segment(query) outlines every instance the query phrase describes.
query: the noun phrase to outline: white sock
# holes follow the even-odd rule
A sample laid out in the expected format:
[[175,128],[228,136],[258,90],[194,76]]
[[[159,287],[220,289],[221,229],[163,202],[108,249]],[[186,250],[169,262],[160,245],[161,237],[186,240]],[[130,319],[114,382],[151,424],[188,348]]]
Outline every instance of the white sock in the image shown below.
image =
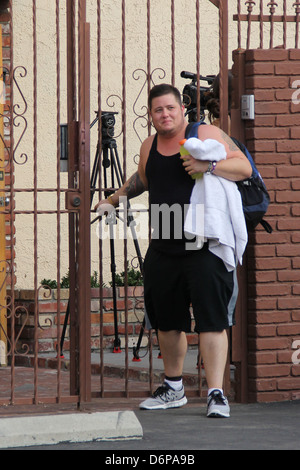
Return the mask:
[[175,390],[178,391],[182,389],[183,384],[182,379],[177,381],[174,381],[166,379],[164,381],[171,387]]

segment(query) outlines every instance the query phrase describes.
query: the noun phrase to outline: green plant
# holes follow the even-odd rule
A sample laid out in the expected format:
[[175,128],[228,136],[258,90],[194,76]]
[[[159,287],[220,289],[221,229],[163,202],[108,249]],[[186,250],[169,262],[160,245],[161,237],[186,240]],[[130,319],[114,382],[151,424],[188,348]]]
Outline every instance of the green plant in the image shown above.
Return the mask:
[[42,286],[49,287],[52,289],[56,289],[57,287],[57,282],[54,280],[46,279],[46,278],[42,280],[41,283]]
[[[41,285],[44,286],[49,287],[52,289],[57,289],[58,285],[56,280],[47,279],[43,279],[41,282]],[[69,270],[66,275],[62,277],[60,284],[60,287],[63,288],[69,288],[70,284],[69,275]]]
[[64,277],[63,275],[60,285],[61,288],[69,288],[70,286],[70,276],[69,269],[67,273]]
[[[91,287],[93,288],[100,287],[100,282],[98,280],[98,274],[95,270],[91,276]],[[103,282],[103,287],[105,287],[105,285]]]
[[[142,286],[143,284],[143,278],[141,272],[133,268],[129,268],[128,265],[128,261],[127,264],[127,280],[128,286]],[[124,271],[119,274],[116,274],[115,279],[116,286],[124,286],[125,284],[125,271]],[[112,282],[110,282],[110,286],[112,286]]]
[[[44,286],[49,287],[52,289],[57,289],[58,285],[56,280],[46,279],[46,278],[41,281],[41,285]],[[70,286],[70,279],[69,270],[66,275],[62,277],[60,284],[61,289],[62,288],[69,288]],[[91,287],[93,288],[98,287],[100,286],[100,282],[98,280],[98,274],[95,270],[91,276]],[[106,287],[105,283],[104,282],[101,286]]]

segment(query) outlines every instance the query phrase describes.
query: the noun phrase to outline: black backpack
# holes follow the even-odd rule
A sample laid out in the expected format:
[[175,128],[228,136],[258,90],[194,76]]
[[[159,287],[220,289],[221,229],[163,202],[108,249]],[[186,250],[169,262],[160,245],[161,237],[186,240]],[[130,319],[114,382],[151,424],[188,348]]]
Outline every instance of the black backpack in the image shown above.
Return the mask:
[[250,178],[236,182],[241,195],[243,207],[247,228],[249,230],[253,230],[260,223],[268,233],[272,233],[273,230],[269,223],[263,219],[263,218],[267,211],[270,202],[270,198],[265,184],[259,172],[256,167],[252,157],[245,145],[239,142],[236,138],[231,138],[233,141],[247,157],[251,164],[252,168],[252,174]]
[[[254,163],[253,159],[245,145],[240,142],[235,138],[231,138],[237,146],[246,156],[250,162],[252,167],[252,174],[250,178],[241,181],[237,181],[236,183],[241,195],[243,208],[247,229],[249,231],[253,230],[260,223],[268,233],[272,233],[273,230],[269,223],[264,220],[263,218],[267,211],[270,202],[270,198],[264,182]],[[185,135],[187,139],[191,137],[198,137],[198,126],[206,123],[202,122],[197,122],[188,124]]]

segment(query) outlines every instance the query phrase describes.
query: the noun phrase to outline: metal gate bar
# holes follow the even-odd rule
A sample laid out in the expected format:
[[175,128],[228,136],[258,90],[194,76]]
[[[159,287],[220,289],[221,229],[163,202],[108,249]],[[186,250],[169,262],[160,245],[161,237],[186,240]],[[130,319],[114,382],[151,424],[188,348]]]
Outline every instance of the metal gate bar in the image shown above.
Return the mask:
[[[7,308],[7,316],[11,323],[12,333],[15,328],[15,301],[14,284],[15,280],[14,275],[14,255],[13,244],[11,241],[11,255],[10,253],[11,264],[9,268],[11,275],[11,294],[10,301],[8,301],[8,305],[10,312]],[[14,334],[11,334],[10,342],[11,364],[11,380],[10,399],[11,403],[15,403],[15,390],[14,386],[15,368],[15,343]],[[10,221],[10,228],[11,238],[13,237],[14,229],[14,224],[13,201],[15,200],[14,189],[14,183],[13,178],[10,178],[10,215],[9,213]],[[9,171],[12,176],[14,173],[14,161],[13,157],[14,139],[14,135],[12,131],[12,125],[11,127],[11,139],[9,157]],[[13,60],[13,24],[11,20],[10,25],[11,46],[10,51],[10,82],[12,82],[12,73],[14,61]],[[9,116],[10,122],[11,124],[13,121],[13,109],[11,105]],[[14,95],[13,87],[11,87],[11,103],[13,103]],[[12,0],[10,0],[10,8],[11,14],[13,14],[12,5]]]
[[[15,271],[14,244],[12,239],[11,246],[11,262],[7,276],[10,276],[10,288],[11,292],[7,308],[7,317],[10,321],[11,334],[8,340],[9,345],[8,356],[10,360],[10,374],[11,380],[10,397],[0,399],[0,404],[9,404],[68,403],[76,403],[78,399],[77,395],[62,396],[61,383],[61,359],[59,353],[57,358],[58,365],[56,376],[56,394],[51,395],[46,393],[41,394],[39,387],[39,379],[40,375],[38,333],[40,327],[39,322],[39,299],[40,289],[38,281],[38,214],[56,214],[57,227],[56,231],[57,251],[57,279],[60,280],[61,232],[61,214],[70,211],[62,211],[60,205],[61,196],[68,190],[61,188],[60,177],[60,54],[60,32],[59,28],[60,14],[60,1],[56,0],[55,11],[56,33],[56,95],[57,99],[56,132],[57,136],[56,155],[56,168],[57,172],[56,181],[57,188],[40,188],[38,184],[38,115],[37,111],[38,101],[37,97],[38,85],[37,76],[38,72],[37,59],[37,1],[32,0],[32,8],[33,30],[32,29],[33,45],[32,51],[33,55],[33,188],[15,188],[14,176],[10,177],[10,185],[7,191],[10,197],[10,209],[3,212],[9,214],[11,238],[15,228],[15,219],[17,215],[27,215],[33,218],[33,272],[34,294],[34,341],[33,368],[33,390],[32,397],[16,395],[16,386],[20,381],[20,376],[16,361],[21,356],[25,356],[27,352],[20,354],[17,350],[17,344],[20,334],[16,335],[16,320],[20,315],[21,310],[26,311],[25,307],[16,305],[15,288]],[[10,26],[11,45],[10,52],[10,95],[11,105],[9,111],[10,133],[10,145],[6,149],[9,154],[9,169],[11,175],[15,175],[15,165],[17,161],[16,152],[23,134],[22,134],[15,147],[14,130],[16,116],[22,116],[27,127],[26,118],[23,116],[28,106],[16,80],[16,71],[13,59],[13,1],[9,2],[11,19]],[[46,211],[38,209],[38,195],[42,192],[56,192],[56,209]],[[33,193],[33,210],[16,210],[14,201],[16,194]],[[14,103],[14,84],[16,84],[25,103],[25,111],[21,114],[16,113],[20,106]],[[57,324],[56,328],[57,334],[58,354],[59,352],[60,324],[60,286],[58,281],[58,298]],[[28,159],[27,155],[22,154],[23,160],[22,164],[26,163]],[[26,69],[22,67],[23,76],[26,76]]]
[[81,0],[79,4],[79,130],[80,134],[79,159],[79,183],[82,200],[79,210],[78,242],[80,246],[78,261],[78,292],[79,326],[79,375],[80,397],[82,402],[90,401],[91,391],[91,382],[90,325],[90,306],[91,302],[90,291],[90,162],[90,135],[89,130],[90,122],[90,59],[89,46],[90,32],[89,25],[86,21],[86,4],[85,0]]
[[[60,18],[60,9],[59,0],[56,0],[56,73],[57,103],[56,108],[57,118],[57,127],[56,131],[57,135],[57,143],[56,141],[57,150],[56,154],[57,164],[56,168],[57,172],[57,179],[56,183],[57,187],[57,279],[60,280],[61,278],[60,260],[61,254],[61,245],[60,232],[61,214],[60,199],[62,195],[61,189],[60,166],[60,156],[61,152],[60,135],[60,125],[61,121],[60,104],[61,93],[60,92],[60,77],[61,79],[60,70],[60,30],[59,26]],[[60,307],[61,295],[60,284],[58,281],[57,292],[57,369],[57,400],[59,404],[61,400],[61,361],[60,338],[61,333],[60,329],[61,321],[61,305]]]
[[[60,172],[61,83],[62,77],[61,51],[63,38],[60,27],[63,15],[62,2],[55,0],[55,25],[56,45],[55,49],[56,97],[56,188],[43,188],[39,186],[38,175],[39,153],[38,141],[39,137],[38,94],[39,89],[38,22],[39,3],[35,0],[28,0],[32,7],[33,27],[32,31],[33,43],[33,185],[30,189],[15,187],[12,177],[10,185],[11,202],[19,194],[31,193],[33,197],[33,209],[20,210],[11,204],[10,213],[11,234],[14,230],[14,218],[19,215],[33,217],[33,237],[34,253],[33,257],[34,285],[34,332],[33,397],[16,397],[15,384],[17,378],[15,320],[18,310],[14,293],[15,282],[13,260],[10,270],[12,279],[10,308],[11,334],[10,348],[11,372],[11,392],[10,403],[87,403],[94,397],[104,397],[122,396],[128,398],[147,395],[153,391],[154,385],[153,349],[155,336],[151,331],[147,333],[149,345],[149,379],[146,388],[140,391],[133,389],[129,374],[129,328],[127,263],[128,259],[128,241],[124,239],[123,252],[125,278],[124,337],[125,341],[124,352],[124,388],[117,391],[106,390],[104,371],[105,364],[103,334],[104,309],[103,298],[103,243],[99,237],[99,262],[100,284],[99,292],[100,312],[100,366],[99,389],[91,392],[91,330],[90,307],[91,302],[90,281],[91,262],[90,231],[90,84],[91,78],[90,65],[90,25],[87,19],[87,0],[66,0],[67,42],[67,114],[69,167],[67,188],[62,187]],[[40,393],[39,333],[39,317],[38,240],[41,214],[54,215],[56,219],[56,275],[58,283],[56,325],[57,356],[56,393],[45,395]],[[61,290],[59,282],[62,274],[60,259],[62,255],[61,225],[63,216],[68,217],[69,240],[70,294],[69,302],[70,316],[70,392],[67,397],[63,391],[61,366],[62,362],[60,346],[62,313],[60,306]],[[128,120],[128,60],[126,56],[127,38],[126,27],[127,17],[125,0],[121,0],[121,98],[121,128],[123,175],[127,179],[128,152],[127,148]],[[222,99],[222,126],[226,131],[227,121],[227,88],[226,84],[228,64],[227,50],[228,20],[228,1],[213,2],[219,9],[220,54],[219,61],[223,84],[221,91]],[[148,92],[155,81],[153,66],[152,27],[151,22],[152,0],[145,0],[145,18],[148,26],[145,33],[146,47],[145,88]],[[102,86],[103,58],[101,48],[103,6],[101,0],[97,0],[97,22],[97,104],[99,115],[105,109]],[[176,51],[177,17],[175,0],[170,0],[170,22],[171,30],[170,53],[170,75],[172,84],[176,83]],[[200,88],[200,0],[194,0],[195,22],[195,55],[198,93]],[[56,194],[55,208],[46,211],[39,208],[38,199],[42,192]],[[10,159],[11,175],[15,172],[14,116],[14,105],[10,109],[11,136]],[[201,396],[202,390],[201,368],[197,373],[197,387],[186,391],[188,396]],[[102,178],[102,166],[99,160],[99,184],[97,189],[101,198],[105,190]],[[99,118],[97,135],[100,149],[102,148],[102,122]],[[13,47],[12,42],[10,80],[14,83]],[[152,131],[147,112],[144,116],[149,136]],[[198,95],[197,110],[200,117],[200,100]],[[62,210],[61,201],[66,198],[66,207]],[[14,103],[13,85],[11,91],[11,102]],[[13,24],[11,20],[11,37],[13,41]],[[75,197],[80,202],[79,206],[74,205]],[[12,0],[10,0],[10,11],[12,16]],[[13,259],[13,243],[11,249]]]
[[[78,169],[78,139],[76,85],[76,58],[75,35],[76,37],[75,10],[76,2],[71,0],[67,0],[66,9],[67,7],[67,68],[68,72],[67,77],[67,111],[68,133],[68,187],[70,191],[75,191],[75,187],[77,183],[76,172]],[[77,281],[75,253],[77,249],[76,242],[77,236],[78,216],[77,212],[70,212],[68,218],[69,252],[69,276],[70,280],[69,297],[69,306],[70,318],[69,322],[70,334],[70,390],[72,394],[77,394],[79,389],[77,369],[78,359],[77,331],[75,314],[76,308],[75,290]]]

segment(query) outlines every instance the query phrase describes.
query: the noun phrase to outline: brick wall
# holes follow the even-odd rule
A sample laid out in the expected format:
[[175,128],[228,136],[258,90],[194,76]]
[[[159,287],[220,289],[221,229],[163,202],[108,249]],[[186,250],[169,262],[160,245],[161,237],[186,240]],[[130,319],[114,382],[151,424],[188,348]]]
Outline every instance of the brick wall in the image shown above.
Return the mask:
[[[57,299],[57,292],[54,288],[50,293],[49,289],[40,289],[38,300],[39,325],[38,332],[38,349],[39,353],[56,353],[57,347],[57,314],[58,310]],[[34,296],[34,290],[20,290],[15,292],[16,303],[19,308],[15,336],[18,337],[18,351],[27,351],[29,355],[34,353],[34,313],[35,309]],[[131,339],[131,343],[138,339],[143,318],[143,287],[137,286],[136,288],[128,287],[128,334]],[[103,288],[103,346],[104,348],[113,350],[115,336],[112,288]],[[91,289],[91,345],[92,351],[97,351],[100,347],[100,310],[99,289]],[[118,333],[121,343],[121,347],[124,347],[125,323],[125,305],[124,288],[120,287],[117,290],[117,301],[116,305],[117,309]],[[61,330],[64,323],[68,303],[69,293],[68,289],[61,289],[60,294],[60,316]],[[69,351],[69,330],[67,327],[63,350]]]
[[[40,288],[38,295],[38,316],[39,320],[38,337],[38,352],[42,354],[47,353],[51,356],[55,355],[57,350],[57,314],[58,310],[57,297],[57,291]],[[29,356],[34,354],[34,323],[35,302],[34,290],[15,290],[15,295],[17,311],[15,331],[15,337],[18,338],[17,352]],[[130,349],[136,345],[139,337],[144,316],[144,307],[143,286],[133,287],[129,285],[127,306],[128,318],[128,345]],[[115,337],[113,293],[111,288],[103,288],[103,348],[113,352]],[[91,352],[96,352],[100,350],[100,311],[99,288],[91,289]],[[121,349],[125,349],[125,292],[124,287],[118,287],[116,303],[117,312],[118,336],[121,342]],[[60,315],[61,331],[65,320],[69,295],[69,289],[60,289]],[[191,333],[188,337],[189,345],[197,347],[198,343],[198,335]],[[63,349],[64,353],[69,351],[69,327],[67,327]],[[148,346],[147,330],[142,337],[141,349]],[[25,361],[26,357],[17,356],[18,364]],[[153,335],[153,344],[157,345],[156,335]]]
[[251,401],[280,401],[300,398],[300,365],[292,362],[297,358],[293,347],[300,338],[300,95],[295,88],[299,87],[296,82],[300,77],[300,50],[272,49],[274,50],[249,50],[245,52],[245,93],[255,95],[255,120],[246,122],[245,136],[247,146],[253,155],[270,193],[271,201],[267,219],[275,231],[271,235],[258,228],[250,237],[248,249],[248,348],[249,396]]

